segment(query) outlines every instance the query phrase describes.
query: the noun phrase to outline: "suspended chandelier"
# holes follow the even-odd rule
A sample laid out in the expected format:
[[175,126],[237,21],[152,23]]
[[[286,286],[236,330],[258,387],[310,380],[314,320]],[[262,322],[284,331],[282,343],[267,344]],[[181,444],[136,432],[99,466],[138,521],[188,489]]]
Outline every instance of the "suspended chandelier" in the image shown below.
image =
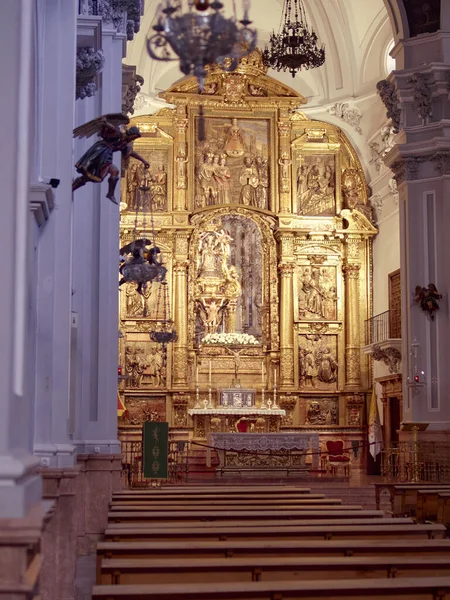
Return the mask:
[[284,0],[283,19],[283,24],[278,34],[272,33],[269,44],[264,51],[262,57],[265,65],[279,71],[289,71],[294,78],[298,70],[318,68],[325,63],[325,49],[323,45],[319,47],[318,37],[314,30],[308,26],[303,0]]
[[[218,64],[228,71],[232,71],[237,67],[239,59],[251,52],[256,46],[256,30],[248,28],[251,23],[248,15],[250,0],[243,0],[243,19],[238,23],[235,9],[233,17],[227,19],[223,14],[223,3],[216,0],[164,0],[163,8],[154,29],[156,33],[147,40],[147,51],[153,59],[163,61],[180,60],[180,69],[186,75],[192,74],[198,78],[200,92],[202,92],[205,78],[207,73],[205,67],[209,64]],[[183,6],[188,10],[183,14]]]

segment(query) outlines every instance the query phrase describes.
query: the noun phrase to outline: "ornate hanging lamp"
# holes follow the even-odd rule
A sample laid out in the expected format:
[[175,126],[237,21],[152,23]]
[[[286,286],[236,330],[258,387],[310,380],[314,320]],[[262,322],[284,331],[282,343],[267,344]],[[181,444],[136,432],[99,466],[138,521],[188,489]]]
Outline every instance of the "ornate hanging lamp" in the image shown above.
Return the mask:
[[147,40],[147,51],[153,59],[161,61],[180,60],[180,70],[186,75],[192,74],[198,78],[200,92],[202,92],[205,79],[207,73],[205,67],[209,64],[218,64],[228,71],[232,71],[237,67],[239,59],[248,54],[256,47],[256,30],[248,28],[251,23],[248,15],[250,0],[243,0],[244,18],[238,22],[235,14],[229,19],[223,15],[223,3],[216,0],[165,0],[162,4],[163,8],[153,29],[157,32]]
[[316,33],[307,23],[306,15],[302,0],[284,0],[283,23],[278,34],[272,33],[269,44],[265,49],[262,56],[265,65],[279,71],[289,71],[294,78],[296,73],[303,69],[311,69],[319,67],[325,63],[325,48],[320,44]]
[[174,323],[171,317],[168,285],[167,280],[161,281],[161,283],[158,293],[156,305],[156,316],[157,314],[155,330],[150,331],[149,335],[151,340],[162,345],[164,347],[169,343],[174,342],[178,339],[177,334],[174,328]]

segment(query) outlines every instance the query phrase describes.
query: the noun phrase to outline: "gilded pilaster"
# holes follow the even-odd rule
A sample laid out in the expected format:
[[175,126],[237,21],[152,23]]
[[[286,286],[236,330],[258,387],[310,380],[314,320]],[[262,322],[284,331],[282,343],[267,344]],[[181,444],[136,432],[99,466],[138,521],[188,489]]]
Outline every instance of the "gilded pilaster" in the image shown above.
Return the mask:
[[182,104],[177,107],[177,112],[175,122],[175,149],[176,171],[174,201],[174,211],[182,211],[187,209],[187,200],[186,196],[188,183],[187,178],[187,173],[188,153],[186,132],[187,134],[188,121],[186,111],[186,105]]
[[188,232],[178,232],[175,237],[175,258],[172,269],[174,286],[173,299],[175,326],[178,337],[173,346],[173,374],[172,382],[174,387],[185,387],[188,383],[188,347],[187,338],[188,330],[187,299],[187,282],[188,252]]
[[293,298],[293,285],[294,263],[283,262],[278,266],[281,274],[280,321],[280,382],[282,388],[294,387],[294,321]]
[[279,210],[283,213],[292,213],[291,188],[290,184],[291,180],[291,164],[292,164],[290,147],[291,125],[290,120],[284,120],[284,117],[289,118],[282,113],[278,122],[279,148],[278,170],[279,174]]
[[360,302],[359,293],[359,281],[360,265],[356,263],[351,263],[347,262],[343,267],[344,278],[345,282],[345,367],[346,389],[358,389],[361,385],[361,374],[360,355],[361,351],[360,342],[360,325],[359,318],[360,314],[359,307]]

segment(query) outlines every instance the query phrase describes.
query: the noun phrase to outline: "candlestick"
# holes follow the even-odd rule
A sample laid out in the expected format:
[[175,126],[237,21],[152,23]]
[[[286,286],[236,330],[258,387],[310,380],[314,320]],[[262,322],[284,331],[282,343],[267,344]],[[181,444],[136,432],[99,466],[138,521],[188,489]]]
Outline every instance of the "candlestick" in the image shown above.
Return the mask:
[[200,401],[199,388],[197,384],[196,389],[196,401],[195,408],[201,408],[200,403]]
[[262,392],[261,409],[265,410],[267,407],[266,408],[265,397],[265,390],[263,387]]
[[276,388],[277,380],[277,370],[275,366],[274,373],[274,388]]
[[209,364],[209,384],[211,387],[211,374],[212,364],[210,359]]
[[266,387],[265,386],[265,374],[264,370],[265,372],[264,365],[264,359],[262,362],[262,388]]
[[197,363],[196,370],[196,376],[195,383],[198,388],[199,378],[199,370],[198,365]]
[[209,403],[208,407],[209,409],[213,409],[214,408],[212,404],[212,392],[211,387],[209,387],[209,391],[208,395],[209,399]]

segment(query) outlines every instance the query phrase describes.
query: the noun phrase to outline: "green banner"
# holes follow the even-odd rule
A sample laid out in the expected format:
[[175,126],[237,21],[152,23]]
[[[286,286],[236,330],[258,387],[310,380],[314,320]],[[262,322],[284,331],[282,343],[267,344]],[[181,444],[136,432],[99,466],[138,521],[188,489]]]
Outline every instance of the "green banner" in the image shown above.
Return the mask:
[[160,479],[168,479],[168,446],[169,424],[166,422],[154,422],[148,421],[143,424],[143,473],[145,478]]

